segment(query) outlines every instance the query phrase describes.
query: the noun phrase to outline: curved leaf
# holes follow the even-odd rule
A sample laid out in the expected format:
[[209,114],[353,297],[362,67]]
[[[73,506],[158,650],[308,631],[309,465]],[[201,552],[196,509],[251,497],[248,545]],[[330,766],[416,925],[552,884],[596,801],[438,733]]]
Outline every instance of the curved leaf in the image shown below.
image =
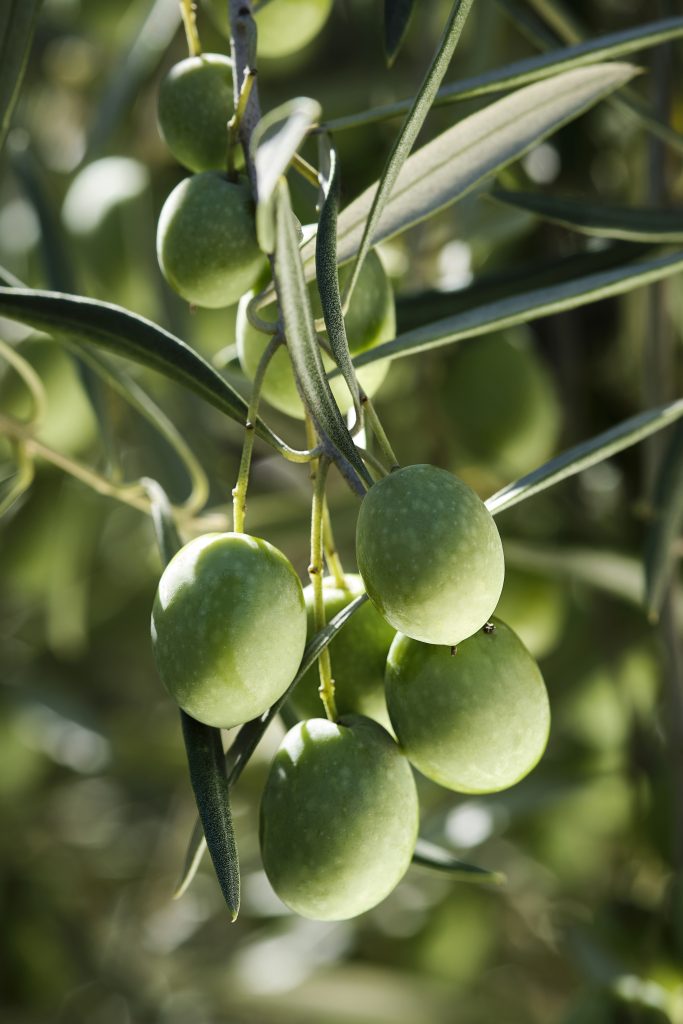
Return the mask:
[[460,861],[451,852],[432,842],[419,837],[413,856],[413,863],[448,873],[452,879],[465,882],[486,883],[500,885],[505,883],[506,879],[504,874],[486,869]]
[[630,418],[585,442],[575,446],[494,494],[485,503],[489,511],[494,515],[588,468],[637,443],[646,437],[670,425],[683,416],[683,398]]
[[683,243],[683,210],[668,210],[652,208],[611,206],[606,204],[586,202],[578,199],[549,196],[537,193],[513,192],[497,189],[490,194],[492,199],[529,212],[549,221],[588,235],[640,242],[669,243]]
[[416,5],[416,0],[384,0],[384,48],[388,66],[392,65],[399,51],[407,32],[410,20]]
[[655,518],[648,532],[645,556],[645,592],[646,608],[649,618],[654,621],[658,619],[675,565],[674,547],[683,527],[683,424],[679,423],[671,438],[664,455],[658,477],[655,492]]

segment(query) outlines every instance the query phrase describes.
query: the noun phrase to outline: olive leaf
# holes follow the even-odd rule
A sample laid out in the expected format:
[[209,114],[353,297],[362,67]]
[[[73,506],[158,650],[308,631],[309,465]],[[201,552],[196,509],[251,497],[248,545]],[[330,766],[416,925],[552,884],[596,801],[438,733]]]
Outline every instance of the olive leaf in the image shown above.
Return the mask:
[[384,48],[388,67],[393,64],[403,43],[412,16],[416,6],[416,0],[384,0]]
[[401,334],[397,338],[358,355],[353,361],[357,368],[380,359],[393,359],[420,353],[430,349],[521,323],[529,322],[540,317],[579,307],[598,300],[617,295],[668,277],[683,270],[683,252],[679,251],[655,259],[630,261],[624,265],[517,294],[513,292],[501,299],[468,308],[451,316]]
[[[181,708],[180,715],[191,783],[200,817],[204,841],[209,850],[219,883],[233,922],[238,916],[240,901],[240,878],[239,863],[230,804],[230,795],[220,729],[199,722],[188,715]],[[167,564],[182,545],[173,519],[167,496],[157,481],[147,478],[143,482],[150,498],[153,524],[162,561]]]
[[[262,715],[241,727],[233,743],[225,755],[228,783],[230,787],[235,784],[269,726],[300,681],[354,613],[368,600],[367,594],[361,594],[335,615],[325,627],[314,635],[307,644],[296,676],[281,698]],[[196,822],[190,839],[181,877],[174,893],[174,898],[179,898],[187,890],[200,864],[206,845],[201,826]]]
[[276,201],[276,229],[275,274],[279,302],[289,353],[304,403],[315,423],[323,444],[353,488],[360,493],[364,493],[362,480],[370,487],[372,480],[362,461],[331,392],[323,364],[301,261],[297,234],[286,181],[280,177],[277,188]]
[[[206,360],[177,337],[144,317],[132,313],[119,306],[74,295],[29,289],[0,287],[0,315],[48,333],[73,339],[86,346],[94,344],[131,359],[161,373],[192,391],[242,425],[246,421],[248,407],[246,402]],[[287,453],[292,451],[261,419],[256,420],[256,433],[276,450]]]
[[42,4],[42,0],[4,0],[0,10],[0,149],[2,149],[9,127],[12,115],[20,90],[34,33],[36,20]]
[[[614,63],[577,68],[525,87],[462,120],[413,153],[404,163],[369,242],[373,244],[392,237],[463,197],[484,179],[523,155],[535,145],[631,79],[639,71],[630,64]],[[338,260],[342,263],[352,258],[359,249],[378,189],[375,183],[341,212],[338,225]],[[309,242],[302,251],[310,274],[313,242]]]
[[258,122],[251,136],[250,149],[257,180],[257,204],[256,217],[257,235],[261,249],[268,254],[273,253],[275,246],[275,212],[274,203],[276,187],[279,179],[285,172],[313,124],[320,120],[321,107],[315,100],[305,97],[298,97],[270,111]]
[[451,879],[464,882],[485,883],[500,885],[505,883],[506,879],[505,875],[500,872],[488,870],[459,860],[451,852],[436,844],[421,837],[417,841],[413,858],[413,863],[448,873]]
[[543,219],[588,235],[641,242],[666,243],[683,243],[683,210],[667,210],[654,208],[613,206],[601,203],[593,203],[571,198],[548,196],[538,193],[514,192],[498,189],[489,193],[492,199],[529,212]]
[[[575,45],[562,47],[497,68],[440,87],[433,102],[435,108],[518,88],[571,69],[624,56],[683,36],[683,17],[673,17],[650,22],[634,28],[597,37]],[[354,114],[345,115],[323,122],[321,130],[334,132],[382,121],[404,115],[410,108],[412,100],[407,99],[370,108]]]
[[647,533],[645,556],[645,605],[649,617],[653,622],[658,619],[677,559],[674,554],[674,546],[683,526],[683,425],[679,422],[665,451],[657,478],[654,497],[655,517]]
[[641,413],[626,420],[587,441],[575,446],[492,495],[485,503],[491,514],[495,515],[631,446],[680,419],[683,414],[683,398]]
[[361,411],[359,386],[351,358],[343,315],[338,275],[336,249],[337,219],[340,186],[337,154],[330,141],[328,136],[321,136],[319,145],[322,200],[316,242],[316,279],[327,333],[332,353],[340,369],[352,397],[356,414],[356,422],[360,421]]

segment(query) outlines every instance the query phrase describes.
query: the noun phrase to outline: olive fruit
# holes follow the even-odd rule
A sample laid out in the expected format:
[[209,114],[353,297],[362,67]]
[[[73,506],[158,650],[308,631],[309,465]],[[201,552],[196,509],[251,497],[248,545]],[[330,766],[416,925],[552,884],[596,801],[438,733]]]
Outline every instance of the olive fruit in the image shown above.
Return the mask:
[[157,254],[160,267],[170,285],[190,303],[211,308],[227,306],[235,302],[254,284],[264,265],[264,258],[257,244],[252,197],[246,178],[233,183],[220,173],[204,172],[181,181],[167,198],[160,215],[157,234]]
[[[373,249],[368,255],[353,293],[345,321],[348,342],[351,355],[357,355],[395,337],[396,319],[392,287],[377,253]],[[282,345],[270,361],[263,383],[262,396],[275,408],[295,418],[304,419],[304,409],[296,385],[290,359],[286,348]],[[237,322],[237,345],[240,364],[247,378],[253,379],[262,356],[270,340],[269,336],[253,327],[248,321],[246,311],[251,295],[245,295],[240,303]],[[381,385],[389,369],[389,361],[381,360],[358,370],[358,380],[368,395],[372,396]],[[329,381],[332,391],[342,412],[347,412],[352,404],[352,398],[343,378],[338,376]],[[322,308],[315,282],[311,282],[308,287],[314,317],[322,318]],[[275,321],[275,310],[272,306],[258,312],[263,319]],[[340,286],[342,290],[352,268],[348,265],[340,271]],[[323,363],[328,372],[335,365],[330,357],[323,353]]]
[[[385,724],[387,720],[384,696],[384,675],[387,653],[396,633],[379,614],[369,600],[355,612],[329,646],[335,689],[336,706],[339,714],[357,713],[366,715]],[[359,575],[346,574],[347,589],[341,588],[331,576],[323,580],[323,592],[326,622],[365,591]],[[294,709],[301,717],[315,717],[322,713],[321,699],[318,693],[319,673],[316,664],[299,681],[290,701]],[[315,634],[313,588],[309,585],[304,591],[308,622],[308,641]]]
[[301,582],[287,558],[268,541],[238,533],[214,533],[194,538],[173,557],[160,579],[152,613],[152,638],[155,661],[163,683],[182,709],[204,724],[227,728],[257,717],[282,695],[295,676],[305,647],[306,617]]
[[539,667],[514,632],[500,620],[495,619],[459,645],[454,654],[448,646],[423,644],[399,633],[388,654],[386,678],[387,705],[393,728],[407,758],[427,777],[449,789],[465,793],[489,793],[509,787],[525,776],[538,762],[547,744],[550,720],[549,701]]
[[418,803],[415,783],[409,764],[385,729],[366,717],[351,715],[335,723],[318,718],[299,723],[287,733],[272,763],[261,802],[260,839],[264,869],[277,895],[288,907],[303,916],[319,920],[341,920],[356,916],[376,905],[392,891],[407,870],[415,848],[418,825]]
[[161,84],[158,101],[158,122],[161,133],[169,149],[178,162],[195,172],[227,169],[227,123],[233,112],[232,62],[222,54],[209,53],[184,59],[172,67]]
[[549,459],[556,447],[561,421],[560,406],[551,375],[534,351],[528,329],[518,328],[469,340],[457,346],[447,365],[443,386],[446,414],[453,427],[456,450],[456,466],[463,468],[475,465],[483,467],[500,479],[511,479],[522,475]]
[[357,523],[356,540],[357,564],[369,596],[382,615],[399,631],[426,643],[455,645],[475,632],[490,618],[500,596],[504,575],[503,549],[495,523],[482,501],[467,485],[446,471],[430,465],[418,464],[402,468],[377,481],[364,496]]
[[[270,0],[254,13],[257,29],[257,49],[259,57],[279,58],[287,56],[300,50],[315,38],[324,26],[332,10],[334,0]],[[218,26],[228,36],[229,28],[226,0],[206,0]]]

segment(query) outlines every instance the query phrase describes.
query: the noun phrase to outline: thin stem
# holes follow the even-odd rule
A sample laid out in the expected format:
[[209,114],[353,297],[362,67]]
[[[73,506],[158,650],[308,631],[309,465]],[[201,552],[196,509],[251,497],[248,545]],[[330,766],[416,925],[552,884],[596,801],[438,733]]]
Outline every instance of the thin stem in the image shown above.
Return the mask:
[[228,123],[228,138],[227,171],[229,178],[234,178],[236,174],[235,163],[235,152],[240,139],[240,127],[246,111],[256,79],[257,73],[254,68],[247,68],[239,93],[237,105],[234,113]]
[[295,171],[299,173],[301,177],[318,190],[320,182],[317,169],[297,153],[294,155],[291,166]]
[[381,460],[374,455],[370,450],[357,446],[362,458],[371,468],[375,470],[380,477],[388,476],[389,471]]
[[[308,570],[313,592],[314,614],[314,627],[317,634],[326,624],[323,587],[323,528],[325,489],[329,461],[328,457],[322,457],[312,464],[311,477],[313,484],[313,497],[311,511],[311,558]],[[327,647],[320,655],[318,661],[320,681],[319,692],[328,719],[336,722],[337,714],[330,658]]]
[[327,498],[323,498],[323,540],[325,559],[329,572],[334,578],[336,584],[339,589],[349,590],[348,584],[340,557],[335,543]]
[[35,473],[35,466],[26,449],[26,443],[22,441],[13,441],[17,470],[13,480],[7,492],[0,502],[0,518],[4,515],[25,492],[32,484]]
[[21,378],[30,393],[33,406],[29,422],[35,427],[43,420],[47,409],[47,400],[45,390],[41,378],[30,363],[11,346],[0,338],[0,354],[12,367]]
[[196,23],[196,4],[191,0],[180,0],[181,13],[189,51],[191,56],[201,56],[202,50]]
[[391,446],[371,400],[364,395],[363,406],[365,417],[376,439],[382,453],[389,464],[391,470],[397,468],[400,464]]
[[283,343],[282,334],[277,334],[270,341],[259,362],[253,383],[252,392],[248,409],[243,446],[237,482],[232,491],[233,503],[233,530],[238,533],[243,533],[246,513],[246,500],[255,433],[255,423],[257,418],[261,392],[263,382],[269,363],[278,347]]
[[254,296],[247,305],[246,312],[248,322],[257,330],[266,334],[275,334],[278,330],[278,325],[277,321],[271,321],[265,320],[259,316],[256,310],[259,308],[258,300],[258,296]]

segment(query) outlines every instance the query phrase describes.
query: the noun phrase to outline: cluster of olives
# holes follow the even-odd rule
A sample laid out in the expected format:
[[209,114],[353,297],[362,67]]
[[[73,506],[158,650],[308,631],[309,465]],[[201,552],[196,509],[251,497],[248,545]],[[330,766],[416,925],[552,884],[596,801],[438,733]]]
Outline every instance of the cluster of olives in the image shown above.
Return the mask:
[[[477,495],[453,475],[427,464],[400,468],[373,485],[362,501],[357,527],[357,557],[360,575],[347,577],[348,591],[326,579],[324,593],[327,616],[333,615],[365,588],[370,598],[329,645],[340,715],[336,723],[320,717],[312,672],[304,676],[291,697],[292,706],[303,718],[285,737],[270,770],[261,805],[261,848],[265,870],[276,892],[289,907],[306,917],[337,920],[362,913],[387,896],[408,869],[417,839],[418,801],[411,765],[443,787],[465,793],[490,793],[514,784],[537,764],[547,741],[550,716],[546,691],[538,666],[514,632],[492,615],[500,597],[504,571],[502,547],[494,521]],[[190,542],[171,560],[161,579],[152,614],[152,636],[159,673],[170,693],[187,713],[212,726],[230,727],[260,715],[287,690],[296,675],[307,638],[313,631],[311,587],[305,591],[287,558],[267,542],[241,533],[205,535]]]

